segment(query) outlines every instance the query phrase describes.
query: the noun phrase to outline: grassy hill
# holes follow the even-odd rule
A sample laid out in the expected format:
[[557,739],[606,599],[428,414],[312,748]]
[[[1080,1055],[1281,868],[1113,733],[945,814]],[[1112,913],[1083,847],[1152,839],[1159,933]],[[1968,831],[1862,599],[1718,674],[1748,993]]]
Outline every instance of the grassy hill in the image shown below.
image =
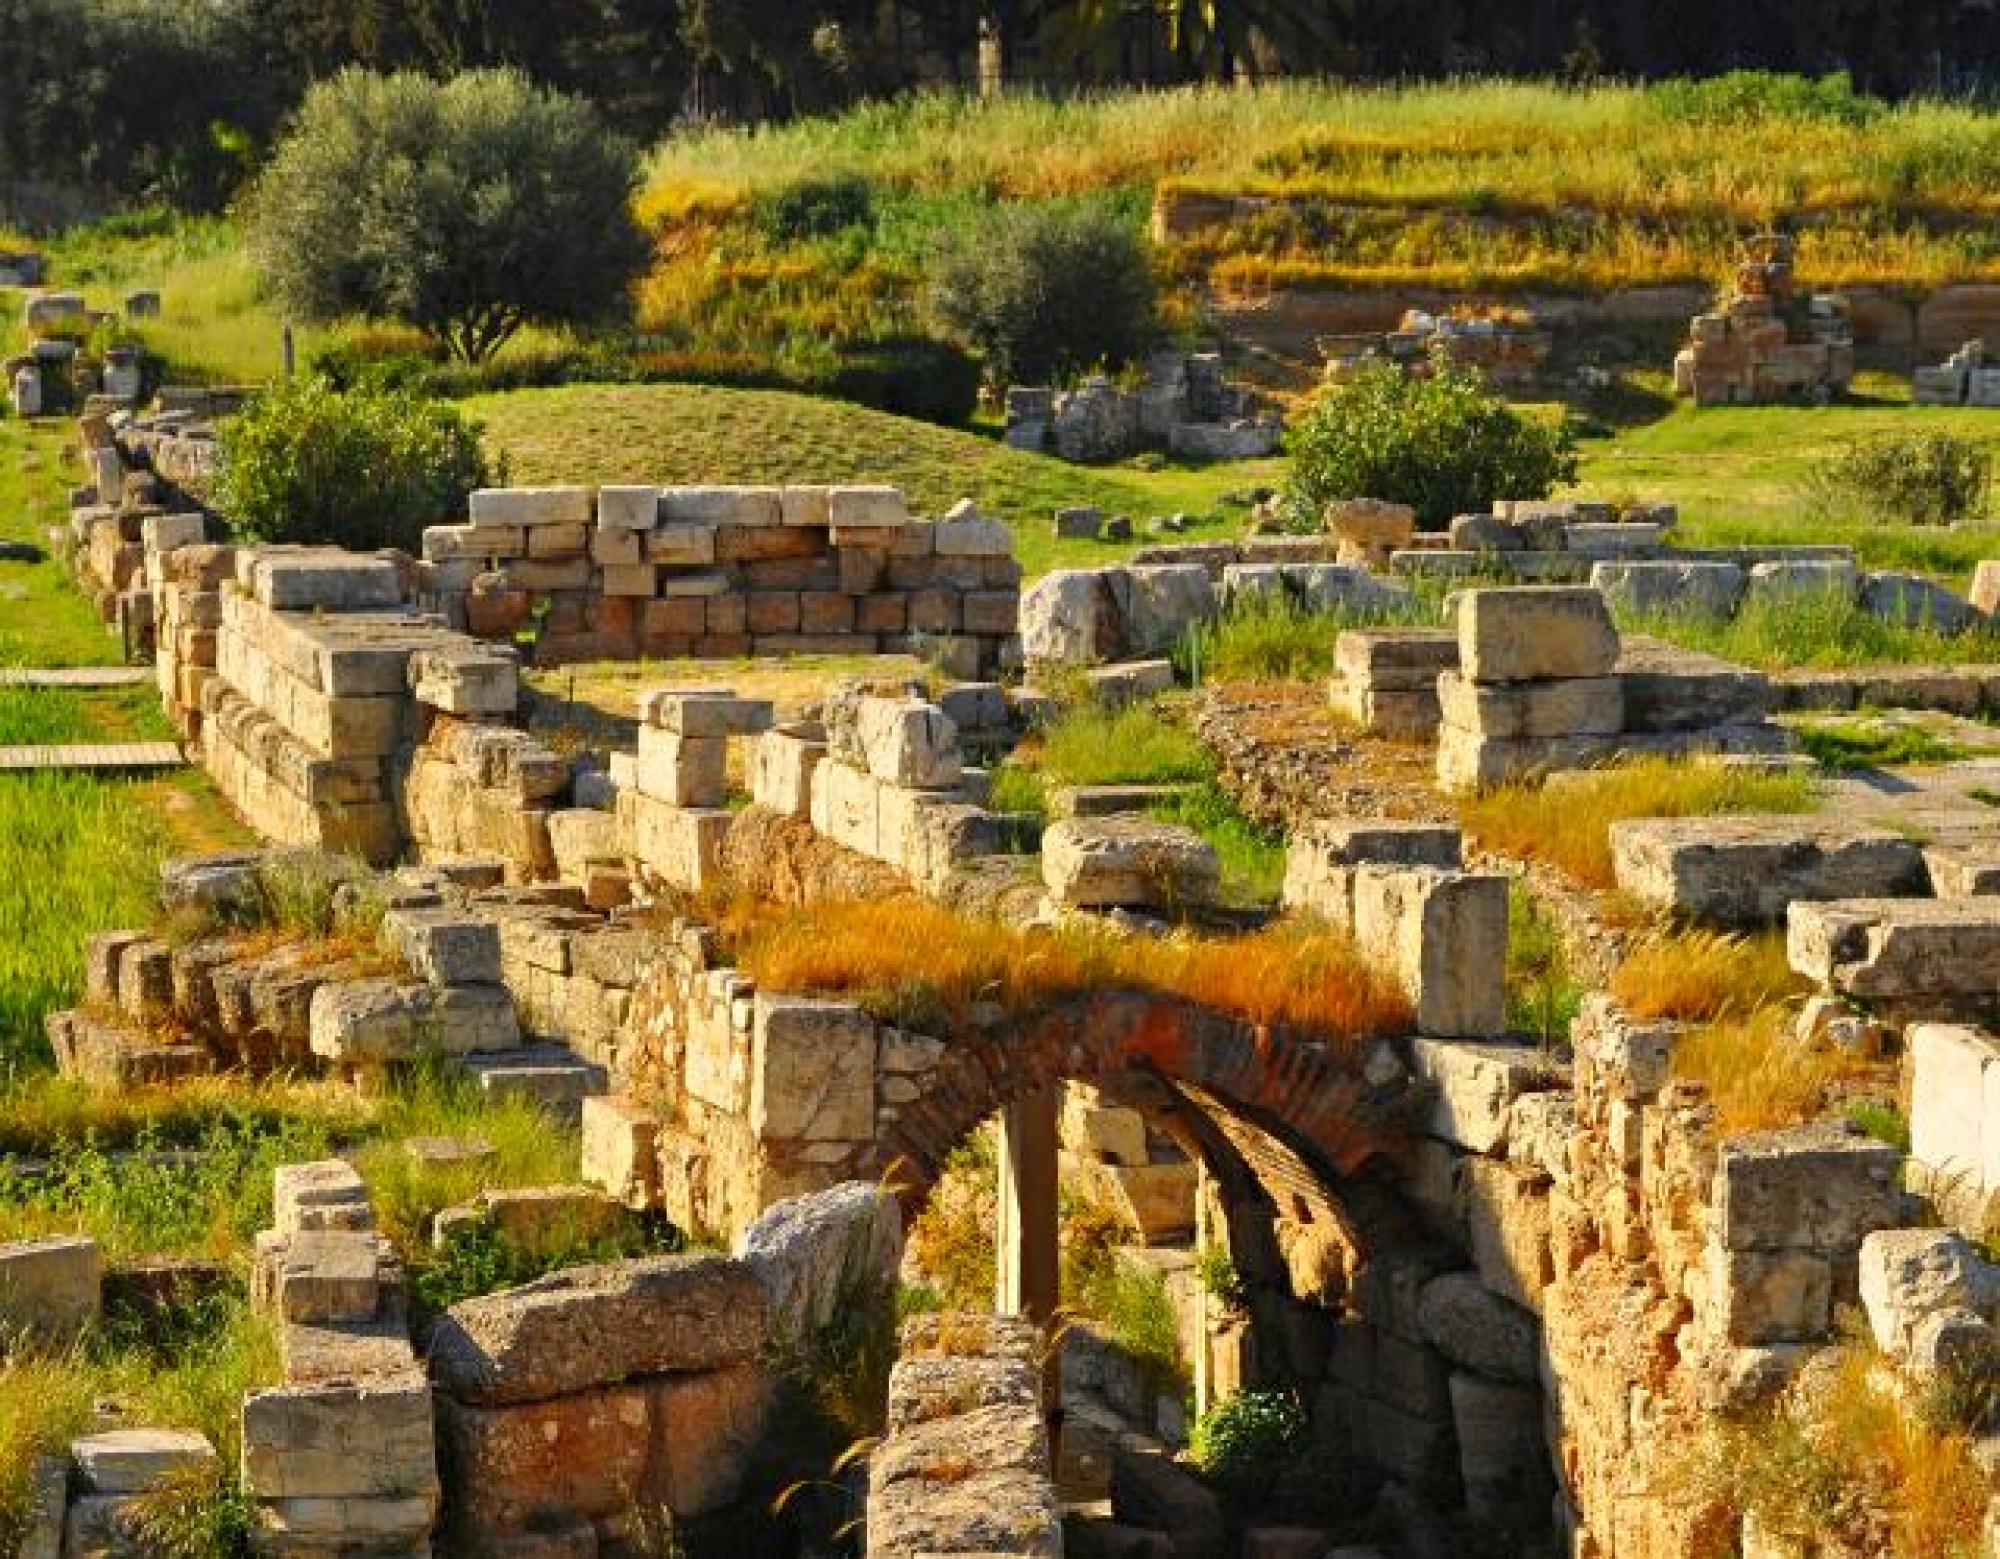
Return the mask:
[[1276,480],[1278,461],[1203,468],[1080,467],[1007,447],[991,436],[934,426],[845,403],[780,392],[658,384],[617,386],[571,386],[478,397],[465,403],[469,413],[485,422],[488,447],[505,458],[510,482],[675,483],[891,482],[903,487],[917,511],[936,515],[964,496],[1016,527],[1019,553],[1032,574],[1064,562],[1097,562],[1121,550],[1105,544],[1053,540],[1052,517],[1061,505],[1090,504],[1135,520],[1181,511],[1207,520],[1189,539],[1223,533],[1227,496],[1255,482]]

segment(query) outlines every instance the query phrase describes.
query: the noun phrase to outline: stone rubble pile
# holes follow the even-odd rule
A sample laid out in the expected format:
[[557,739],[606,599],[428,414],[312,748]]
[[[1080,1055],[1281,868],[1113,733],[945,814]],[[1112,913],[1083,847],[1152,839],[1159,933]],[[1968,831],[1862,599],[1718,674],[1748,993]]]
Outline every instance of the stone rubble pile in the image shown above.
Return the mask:
[[1423,372],[1437,355],[1456,365],[1477,368],[1498,385],[1518,390],[1534,386],[1554,346],[1554,334],[1527,309],[1436,311],[1414,308],[1406,310],[1394,330],[1325,335],[1317,343],[1327,362],[1323,377],[1329,386],[1346,383],[1369,364],[1388,361],[1412,372]]
[[1854,334],[1846,300],[1838,294],[1798,295],[1794,275],[1794,241],[1787,235],[1766,232],[1750,242],[1736,271],[1735,292],[1715,311],[1696,315],[1691,324],[1689,345],[1676,356],[1673,369],[1676,394],[1691,398],[1697,406],[1773,403],[1799,399],[1819,403],[1846,393],[1854,374]]
[[1258,459],[1276,452],[1282,438],[1283,420],[1257,391],[1227,380],[1220,355],[1167,352],[1148,360],[1143,385],[1136,391],[1123,390],[1103,375],[1090,376],[1075,390],[1017,386],[1006,391],[1004,442],[1015,448],[1051,453],[1066,461],[1103,464],[1152,448],[1194,460]]
[[2000,406],[2000,365],[1989,364],[1986,343],[1982,338],[1966,341],[1937,367],[1918,366],[1914,371],[1912,382],[1912,402],[1919,405],[1990,407]]

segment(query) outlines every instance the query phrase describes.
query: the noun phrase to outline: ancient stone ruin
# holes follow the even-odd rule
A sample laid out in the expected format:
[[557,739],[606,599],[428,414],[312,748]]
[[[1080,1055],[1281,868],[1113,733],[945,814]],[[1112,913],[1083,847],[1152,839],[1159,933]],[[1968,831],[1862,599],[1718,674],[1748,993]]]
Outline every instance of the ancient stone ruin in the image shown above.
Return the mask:
[[1326,362],[1325,383],[1340,385],[1370,363],[1390,362],[1410,372],[1425,372],[1434,358],[1479,370],[1497,386],[1518,391],[1534,387],[1542,374],[1554,345],[1554,335],[1528,309],[1461,309],[1436,312],[1415,308],[1406,311],[1392,331],[1343,333],[1321,337],[1318,344]]
[[1846,300],[1838,294],[1799,295],[1794,278],[1794,241],[1789,235],[1767,232],[1750,241],[1737,268],[1734,291],[1717,309],[1694,316],[1688,344],[1674,360],[1675,391],[1700,406],[1770,403],[1797,400],[1820,403],[1846,392],[1854,373],[1854,339]]
[[1105,463],[1152,449],[1195,460],[1250,460],[1276,452],[1284,425],[1274,408],[1253,389],[1227,381],[1219,354],[1156,354],[1146,365],[1143,383],[1136,391],[1123,389],[1102,375],[1090,376],[1077,388],[1061,392],[1044,387],[1013,387],[1007,390],[1005,440],[1012,447],[1050,453],[1072,462]]

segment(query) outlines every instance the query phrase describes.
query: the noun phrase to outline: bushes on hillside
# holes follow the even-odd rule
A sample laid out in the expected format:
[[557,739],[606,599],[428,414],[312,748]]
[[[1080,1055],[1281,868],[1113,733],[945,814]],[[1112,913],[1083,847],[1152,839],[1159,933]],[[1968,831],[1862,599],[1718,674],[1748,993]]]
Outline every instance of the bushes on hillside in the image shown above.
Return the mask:
[[1388,363],[1365,369],[1347,385],[1323,393],[1290,437],[1292,464],[1284,495],[1285,511],[1296,529],[1317,530],[1329,502],[1366,496],[1411,506],[1426,528],[1442,528],[1457,514],[1487,511],[1496,500],[1541,498],[1576,475],[1574,440],[1569,428],[1519,411],[1491,391],[1483,374],[1437,359],[1426,376],[1411,375]]
[[1808,479],[1808,497],[1813,507],[1829,518],[1886,520],[1915,525],[1950,525],[1985,517],[1993,483],[1994,461],[1989,449],[1977,439],[1942,431],[1893,432],[1856,442],[1823,463]]
[[1138,233],[1115,213],[1089,204],[1004,204],[947,244],[938,257],[932,279],[933,305],[944,324],[985,355],[989,375],[997,382],[1061,382],[1098,366],[1117,368],[1136,360],[1152,342],[1156,329],[1157,288],[1148,249]]
[[482,363],[526,324],[591,324],[620,314],[628,285],[647,256],[647,242],[630,213],[638,163],[631,145],[607,133],[582,101],[538,89],[517,71],[474,71],[440,83],[411,72],[381,76],[350,70],[313,89],[253,192],[249,207],[251,246],[275,295],[302,318],[322,320],[357,314],[407,321],[465,363]]
[[287,382],[255,400],[222,428],[218,504],[239,532],[258,541],[336,544],[359,550],[394,546],[416,551],[424,528],[462,516],[468,493],[489,481],[489,468],[479,442],[480,427],[452,408],[395,390],[364,386],[340,392],[318,378]]

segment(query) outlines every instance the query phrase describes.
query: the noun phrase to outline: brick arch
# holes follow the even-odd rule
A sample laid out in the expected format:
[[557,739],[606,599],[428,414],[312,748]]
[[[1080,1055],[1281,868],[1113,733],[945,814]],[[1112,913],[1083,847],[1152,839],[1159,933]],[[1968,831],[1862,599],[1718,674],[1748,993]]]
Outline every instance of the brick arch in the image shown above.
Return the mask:
[[1001,1017],[950,1038],[920,1098],[906,1105],[877,1143],[878,1169],[892,1172],[911,1211],[926,1199],[949,1153],[984,1121],[1016,1099],[1065,1081],[1091,1082],[1139,1070],[1159,1078],[1207,1125],[1206,1136],[1226,1143],[1250,1168],[1279,1208],[1291,1208],[1303,1222],[1331,1221],[1356,1250],[1367,1248],[1404,1219],[1395,1190],[1397,1154],[1410,1110],[1410,1084],[1400,1067],[1394,1081],[1371,1083],[1364,1069],[1365,1044],[1343,1049],[1291,1030],[1252,1023],[1176,997],[1130,990],[1106,990],[1067,1000],[1025,1018]]

